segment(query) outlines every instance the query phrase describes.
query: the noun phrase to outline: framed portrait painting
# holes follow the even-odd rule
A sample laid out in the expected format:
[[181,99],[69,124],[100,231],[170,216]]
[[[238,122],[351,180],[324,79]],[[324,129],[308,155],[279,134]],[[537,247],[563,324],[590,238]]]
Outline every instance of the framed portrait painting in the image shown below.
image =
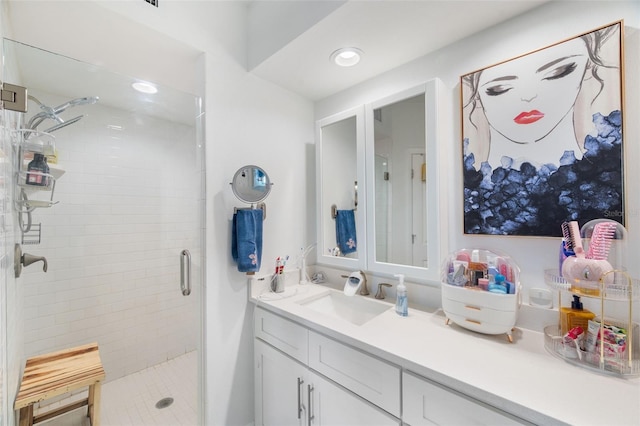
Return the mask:
[[557,237],[562,235],[561,224],[566,221],[578,221],[581,226],[589,220],[600,218],[614,219],[624,225],[623,120],[623,22],[619,21],[512,59],[461,76],[461,106],[464,197],[464,234],[471,234]]

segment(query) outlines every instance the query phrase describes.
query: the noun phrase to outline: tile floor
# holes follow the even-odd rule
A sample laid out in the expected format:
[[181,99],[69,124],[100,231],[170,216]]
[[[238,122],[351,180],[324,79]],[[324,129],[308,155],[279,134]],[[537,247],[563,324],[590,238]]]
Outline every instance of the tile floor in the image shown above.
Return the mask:
[[[102,384],[102,403],[101,426],[194,426],[198,424],[198,396],[197,352],[193,351],[177,358],[122,378]],[[40,424],[44,426],[89,426],[90,422],[86,415],[86,406]],[[46,407],[45,411],[87,397],[86,393],[73,396],[65,400],[59,401]],[[167,397],[173,398],[174,402],[170,406],[160,409],[156,408],[156,402]]]

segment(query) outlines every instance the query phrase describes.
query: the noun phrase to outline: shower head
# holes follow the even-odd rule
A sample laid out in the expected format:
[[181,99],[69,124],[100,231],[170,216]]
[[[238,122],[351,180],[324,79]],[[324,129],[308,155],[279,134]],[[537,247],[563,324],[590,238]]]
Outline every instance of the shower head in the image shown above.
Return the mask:
[[79,98],[72,100],[53,108],[53,112],[55,115],[59,114],[63,112],[70,107],[81,105],[85,105],[94,104],[100,99],[97,97],[82,97],[84,98]]
[[82,115],[66,121],[62,119],[59,115],[66,110],[71,107],[79,105],[95,104],[100,99],[97,97],[85,97],[72,100],[53,108],[45,105],[36,98],[30,95],[27,97],[37,103],[42,111],[32,117],[27,124],[27,128],[34,131],[44,120],[49,119],[56,121],[58,124],[46,130],[49,131],[54,131],[76,122],[83,117]]
[[46,133],[51,133],[78,121],[85,116],[81,115],[66,121],[63,121],[49,128],[44,131]]

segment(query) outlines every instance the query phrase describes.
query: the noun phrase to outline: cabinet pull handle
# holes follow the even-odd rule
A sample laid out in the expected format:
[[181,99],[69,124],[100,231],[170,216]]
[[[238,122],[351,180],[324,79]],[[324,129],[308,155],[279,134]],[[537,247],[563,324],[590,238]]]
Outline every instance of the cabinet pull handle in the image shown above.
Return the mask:
[[315,416],[313,415],[312,402],[312,392],[314,391],[314,387],[311,385],[307,385],[308,391],[308,420],[307,424],[310,426]]
[[301,398],[301,386],[304,382],[299,376],[297,379],[297,386],[298,386],[297,390],[298,410],[298,419],[301,419],[301,413],[303,409],[302,407]]

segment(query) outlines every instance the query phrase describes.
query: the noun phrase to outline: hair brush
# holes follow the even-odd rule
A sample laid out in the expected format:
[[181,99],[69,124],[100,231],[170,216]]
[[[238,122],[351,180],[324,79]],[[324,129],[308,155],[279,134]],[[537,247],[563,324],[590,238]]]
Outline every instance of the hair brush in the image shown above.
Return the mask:
[[615,237],[617,227],[617,223],[613,222],[598,222],[594,227],[586,257],[588,259],[603,260],[607,260],[612,241]]

